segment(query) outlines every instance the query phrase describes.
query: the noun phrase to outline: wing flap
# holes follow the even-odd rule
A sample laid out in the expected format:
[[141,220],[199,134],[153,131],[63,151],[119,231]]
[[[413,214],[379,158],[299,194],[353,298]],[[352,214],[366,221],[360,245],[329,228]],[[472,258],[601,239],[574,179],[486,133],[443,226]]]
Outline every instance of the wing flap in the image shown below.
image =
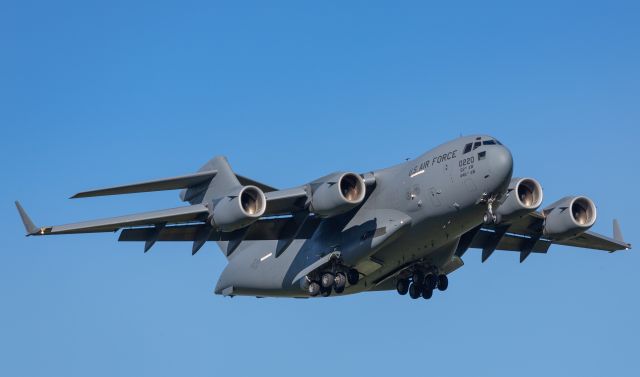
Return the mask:
[[[320,222],[317,218],[312,217],[307,219],[301,229],[289,226],[296,219],[290,218],[276,218],[259,220],[248,228],[242,240],[273,240],[286,239],[293,236],[297,239],[306,239],[310,238]],[[192,241],[196,240],[200,224],[190,224],[188,225],[177,225],[164,227],[157,236],[157,241]],[[143,242],[155,236],[156,227],[124,229],[120,234],[119,241],[124,241]],[[233,241],[238,235],[234,232],[229,233],[221,232],[212,232],[209,236],[208,241]]]
[[[526,249],[534,239],[509,232],[503,235],[501,240],[498,243],[495,248],[497,250],[513,251],[520,252]],[[484,249],[486,245],[490,244],[496,233],[486,229],[481,229],[476,235],[471,243],[470,248]],[[534,245],[531,252],[538,253],[546,253],[551,245],[551,241],[539,240]]]

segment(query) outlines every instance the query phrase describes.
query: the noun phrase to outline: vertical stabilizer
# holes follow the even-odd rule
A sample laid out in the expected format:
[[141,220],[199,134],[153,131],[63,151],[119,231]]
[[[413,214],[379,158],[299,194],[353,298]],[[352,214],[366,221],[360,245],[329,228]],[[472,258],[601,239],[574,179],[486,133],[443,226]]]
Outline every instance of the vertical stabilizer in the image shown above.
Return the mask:
[[217,171],[217,174],[209,181],[186,189],[181,192],[180,197],[182,201],[186,201],[192,204],[208,203],[215,199],[222,197],[234,189],[241,186],[240,182],[231,168],[225,156],[217,156],[205,164],[198,172],[211,171]]

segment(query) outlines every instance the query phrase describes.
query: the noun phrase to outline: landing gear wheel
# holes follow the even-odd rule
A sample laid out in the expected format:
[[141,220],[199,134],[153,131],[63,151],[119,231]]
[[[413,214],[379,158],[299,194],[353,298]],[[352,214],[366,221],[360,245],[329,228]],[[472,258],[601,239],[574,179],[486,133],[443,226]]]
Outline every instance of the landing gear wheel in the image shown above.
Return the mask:
[[310,283],[311,285],[311,280],[307,277],[305,277],[300,280],[300,288],[304,291],[308,291],[309,287]]
[[332,288],[330,287],[328,288],[323,288],[321,291],[321,296],[324,297],[328,297],[330,296],[332,292]]
[[422,292],[420,287],[414,283],[412,283],[409,287],[409,296],[414,300],[420,297]]
[[317,294],[320,294],[321,289],[320,285],[316,282],[311,282],[308,287],[307,290],[307,291],[311,297],[315,297],[319,295]]
[[330,273],[326,273],[322,275],[321,280],[321,284],[323,288],[330,288],[333,286],[335,279],[334,275]]
[[424,274],[421,273],[423,272],[415,271],[411,276],[411,280],[413,280],[413,282],[419,285],[424,281]]
[[345,274],[341,272],[340,272],[335,275],[334,282],[334,288],[337,293],[341,293],[337,290],[341,290],[343,291],[345,287],[347,282],[347,278]]
[[352,285],[356,285],[359,281],[360,276],[358,271],[355,269],[350,269],[347,273],[347,279],[349,284]]
[[438,290],[442,291],[446,291],[448,287],[448,283],[449,284],[447,275],[443,275],[445,274],[438,276],[438,281],[437,286]]
[[429,274],[425,279],[425,285],[427,289],[432,290],[436,288],[438,282],[438,278],[433,274]]
[[339,288],[335,287],[334,290],[335,293],[338,294],[342,294],[344,292],[345,288],[346,287]]
[[433,295],[433,290],[431,289],[425,288],[422,292],[422,298],[426,300],[431,299]]
[[397,292],[401,295],[405,295],[408,293],[409,289],[409,281],[406,279],[398,279],[396,285]]

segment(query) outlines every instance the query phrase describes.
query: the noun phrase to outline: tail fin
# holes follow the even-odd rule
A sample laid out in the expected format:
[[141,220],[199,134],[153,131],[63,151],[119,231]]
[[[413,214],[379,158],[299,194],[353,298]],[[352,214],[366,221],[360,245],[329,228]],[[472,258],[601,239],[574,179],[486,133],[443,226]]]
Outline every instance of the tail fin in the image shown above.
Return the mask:
[[[217,156],[206,163],[199,171],[216,171],[217,173],[211,181],[187,188],[180,193],[181,200],[187,201],[193,205],[204,203],[210,203],[214,200],[220,198],[243,185],[232,170],[225,156]],[[209,238],[213,230],[208,224],[199,228],[192,249],[194,255],[202,248]],[[228,258],[230,249],[228,247],[229,242],[216,241],[223,253]],[[235,242],[237,244],[243,240],[241,239]]]
[[227,160],[224,156],[217,156],[212,159],[201,168],[199,172],[216,170],[218,172],[213,179],[198,185],[190,187],[181,191],[180,196],[181,200],[194,204],[207,203],[216,198],[221,197],[228,193],[235,188],[242,185],[231,168]]

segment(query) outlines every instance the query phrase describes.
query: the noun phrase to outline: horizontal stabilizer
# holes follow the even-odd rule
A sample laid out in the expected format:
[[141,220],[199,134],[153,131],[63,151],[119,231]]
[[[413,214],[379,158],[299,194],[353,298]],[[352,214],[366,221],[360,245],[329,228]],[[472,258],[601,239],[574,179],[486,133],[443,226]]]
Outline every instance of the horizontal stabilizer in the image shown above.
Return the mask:
[[251,185],[260,188],[263,192],[268,193],[268,192],[277,191],[278,189],[272,186],[263,183],[244,176],[235,174],[238,180],[243,186],[247,186]]
[[83,222],[65,225],[43,227],[36,233],[41,235],[104,232],[115,231],[122,228],[127,227],[162,224],[171,224],[205,220],[209,214],[208,208],[205,205],[199,204],[190,206],[143,213]]
[[187,175],[180,176],[156,180],[142,182],[126,185],[104,188],[81,192],[76,194],[71,197],[72,199],[79,198],[137,193],[181,189],[187,188],[210,181],[217,174],[217,170],[209,170]]

